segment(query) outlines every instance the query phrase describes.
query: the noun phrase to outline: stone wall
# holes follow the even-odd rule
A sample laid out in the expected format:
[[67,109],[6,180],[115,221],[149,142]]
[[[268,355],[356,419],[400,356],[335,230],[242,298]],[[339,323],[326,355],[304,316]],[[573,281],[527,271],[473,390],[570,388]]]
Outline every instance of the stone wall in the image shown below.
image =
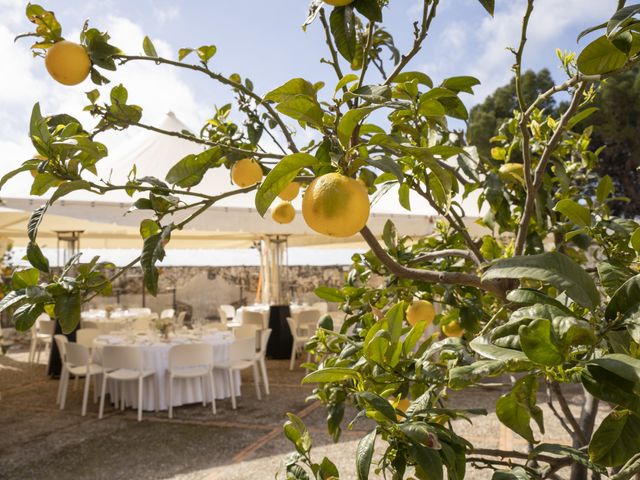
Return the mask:
[[[196,318],[217,317],[217,306],[221,304],[230,304],[237,306],[251,304],[255,302],[259,276],[259,266],[232,266],[230,267],[165,267],[160,269],[159,293],[157,297],[146,294],[144,298],[144,304],[155,312],[160,312],[163,308],[172,308],[174,293],[177,304],[191,307],[192,315]],[[286,291],[291,301],[312,303],[319,300],[314,293],[315,288],[319,286],[341,287],[349,267],[341,266],[291,266],[286,269],[288,287]],[[109,304],[114,305],[118,304],[124,307],[143,306],[142,271],[138,268],[133,268],[117,280],[113,287],[113,295],[108,297],[96,297],[91,303],[90,307],[99,307]]]

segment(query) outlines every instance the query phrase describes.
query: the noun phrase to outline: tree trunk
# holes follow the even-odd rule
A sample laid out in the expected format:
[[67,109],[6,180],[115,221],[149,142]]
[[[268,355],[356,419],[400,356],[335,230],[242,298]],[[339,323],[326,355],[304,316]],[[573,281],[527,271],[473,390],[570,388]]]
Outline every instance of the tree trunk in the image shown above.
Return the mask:
[[[592,396],[585,390],[583,388],[583,405],[579,421],[580,427],[586,438],[590,439],[594,430],[595,420],[598,410],[599,400]],[[588,473],[586,467],[578,464],[572,466],[570,480],[584,480],[588,478]],[[573,448],[578,448],[583,447],[578,440],[574,438],[573,443]],[[598,474],[593,474],[592,479],[600,478]]]

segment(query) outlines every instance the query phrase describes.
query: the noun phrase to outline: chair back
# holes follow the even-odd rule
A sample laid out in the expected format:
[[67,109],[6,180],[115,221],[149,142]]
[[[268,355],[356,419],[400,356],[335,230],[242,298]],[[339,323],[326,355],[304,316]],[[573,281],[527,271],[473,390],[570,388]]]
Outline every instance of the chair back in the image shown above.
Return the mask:
[[320,311],[320,315],[322,316],[328,313],[328,303],[326,302],[316,302],[312,304],[312,308]]
[[68,343],[68,338],[64,335],[61,334],[57,334],[53,337],[61,357],[62,361],[65,362],[66,354],[66,346],[69,342]]
[[184,326],[184,322],[186,315],[187,312],[185,311],[181,311],[177,316],[176,320],[175,322],[176,326],[180,328]]
[[175,314],[175,310],[173,308],[169,308],[161,311],[160,318],[173,318]]
[[242,313],[242,323],[243,325],[247,324],[254,325],[258,326],[259,329],[266,328],[268,325],[264,325],[265,321],[265,318],[263,314],[259,312],[244,309]]
[[134,346],[109,345],[102,348],[102,364],[104,369],[109,370],[122,369],[139,370],[143,370],[143,358],[142,351],[138,348]]
[[134,319],[132,326],[133,330],[137,332],[144,332],[150,330],[151,316],[149,315],[142,315],[144,316],[139,316]]
[[236,310],[232,305],[228,304],[221,304],[219,308],[223,310],[225,312],[226,318],[231,318],[232,320],[235,316]]
[[218,314],[220,318],[220,321],[222,325],[226,325],[226,324],[228,320],[227,313],[222,307],[218,307]]
[[315,329],[320,319],[321,315],[320,310],[314,309],[304,310],[299,312],[295,315],[297,323],[297,328],[306,328],[310,332]]
[[253,360],[256,354],[255,347],[255,338],[244,338],[240,339],[236,339],[230,346],[230,360],[231,364],[244,360]]
[[41,334],[50,335],[54,335],[55,331],[55,321],[53,320],[40,320],[39,323],[39,333]]
[[261,330],[259,333],[259,345],[258,356],[263,357],[266,355],[267,346],[272,330],[273,329],[264,329],[266,330]]
[[72,366],[84,366],[90,364],[90,356],[89,349],[85,346],[81,344],[72,342],[68,342],[66,346],[66,362]]
[[204,366],[213,366],[213,349],[211,345],[206,343],[196,343],[192,344],[184,344],[172,346],[169,352],[169,369],[178,368]]
[[101,333],[97,328],[81,328],[76,333],[76,343],[84,346],[88,348],[92,348],[94,339]]
[[234,335],[236,339],[245,339],[250,338],[255,340],[256,334],[259,329],[258,325],[250,324],[244,324],[234,330]]

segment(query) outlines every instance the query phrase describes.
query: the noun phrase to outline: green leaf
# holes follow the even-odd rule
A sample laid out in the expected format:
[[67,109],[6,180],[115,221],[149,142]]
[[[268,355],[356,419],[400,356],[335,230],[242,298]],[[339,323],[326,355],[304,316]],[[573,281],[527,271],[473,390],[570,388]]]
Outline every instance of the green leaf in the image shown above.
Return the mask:
[[442,461],[439,454],[436,450],[414,443],[409,448],[409,452],[417,464],[416,467],[416,472],[419,476],[418,478],[433,480],[443,480]]
[[14,271],[11,280],[11,289],[18,290],[26,288],[30,286],[34,286],[38,284],[40,277],[40,271],[35,268],[28,268]]
[[373,455],[377,430],[375,429],[366,435],[359,441],[356,452],[356,471],[358,480],[368,480],[369,476],[370,467]]
[[219,147],[214,147],[198,154],[190,154],[183,158],[170,169],[165,178],[166,181],[184,188],[192,187],[199,184],[207,171],[211,168],[218,166],[224,154],[223,150]]
[[178,60],[181,61],[187,56],[193,52],[194,50],[191,48],[180,48],[178,52]]
[[422,84],[430,88],[434,87],[433,86],[433,81],[429,76],[422,72],[409,71],[407,72],[403,72],[399,74],[393,79],[393,83],[403,83],[408,82],[415,81],[420,84]]
[[599,262],[596,266],[602,287],[604,288],[606,293],[611,296],[627,281],[637,273],[630,269],[624,263],[614,260],[613,260]]
[[571,129],[580,122],[584,120],[590,116],[594,113],[600,109],[595,107],[591,107],[583,110],[574,115],[567,123],[567,129],[569,130]]
[[492,265],[483,276],[484,280],[503,278],[521,279],[526,278],[548,283],[565,292],[572,299],[579,304],[587,308],[593,309],[599,304],[600,298],[597,288],[591,276],[569,257],[558,252],[549,252],[544,254],[523,256],[499,260]]
[[[314,99],[316,98],[317,94],[316,90],[310,82],[302,78],[294,78],[277,88],[271,91],[264,96],[265,101],[270,101],[278,103],[282,102],[292,97],[299,95],[304,95]],[[350,77],[348,75],[342,79],[341,82]]]
[[48,204],[45,204],[33,211],[29,219],[27,226],[27,233],[30,241],[35,242],[36,240],[38,229],[41,222],[48,207]]
[[44,194],[50,189],[59,185],[62,181],[57,177],[51,173],[45,172],[37,175],[33,182],[30,192],[31,195],[39,196]]
[[581,205],[570,199],[562,199],[555,205],[554,210],[566,216],[573,223],[582,227],[591,227],[591,215],[589,209]]
[[463,92],[473,94],[473,87],[481,83],[477,78],[470,76],[457,76],[455,77],[447,78],[442,82],[441,86],[455,92]]
[[610,477],[610,480],[631,480],[634,475],[640,473],[640,452],[631,458],[617,473]]
[[49,201],[49,204],[53,204],[56,200],[74,191],[81,190],[85,190],[90,191],[91,185],[88,181],[84,180],[73,180],[61,184],[54,193]]
[[217,48],[213,45],[201,46],[197,48],[196,52],[201,61],[206,65],[211,58],[216,54]]
[[633,249],[637,252],[640,253],[640,228],[637,228],[633,233],[631,236],[630,240],[630,244]]
[[357,81],[359,79],[358,75],[351,73],[342,77],[336,85],[335,89],[334,94],[338,92],[341,89],[350,83]]
[[379,104],[383,104],[391,100],[392,96],[391,88],[385,85],[366,85],[357,89],[345,93],[343,97],[345,101],[355,98],[359,98],[369,103]]
[[335,367],[327,367],[312,372],[306,375],[302,381],[303,384],[312,383],[325,383],[338,382],[349,379],[359,377],[360,373],[356,370],[351,368]]
[[506,369],[505,362],[501,360],[482,360],[469,365],[451,368],[449,371],[449,379],[448,383],[451,388],[455,390],[459,390],[471,385],[475,384],[478,380],[489,377],[494,377],[503,374]]
[[399,202],[403,208],[411,212],[410,199],[410,192],[411,190],[408,184],[402,183],[399,188],[398,192],[399,198]]
[[405,302],[398,302],[385,313],[384,319],[387,321],[390,338],[391,343],[396,343],[399,339],[402,333],[402,328],[405,317],[404,313],[406,306]]
[[589,455],[592,462],[609,467],[615,467],[620,466],[640,451],[640,417],[626,410],[614,410],[604,419],[598,428],[594,433],[589,445]]
[[537,290],[526,288],[519,288],[509,292],[507,295],[507,300],[516,303],[528,305],[533,305],[537,304],[550,305],[559,309],[569,314],[573,314],[571,311],[557,300]]
[[495,6],[495,0],[479,0],[480,3],[491,16],[495,15],[494,14]]
[[553,330],[561,340],[564,345],[592,345],[596,343],[595,332],[589,323],[583,320],[565,316],[566,317],[555,317],[552,321]]
[[586,75],[596,75],[608,73],[618,69],[624,66],[627,60],[627,55],[622,52],[605,36],[601,36],[585,47],[578,57],[577,61],[577,65],[580,72]]
[[328,287],[319,287],[314,290],[315,295],[324,300],[331,302],[341,303],[345,301],[345,297],[343,293],[339,290],[334,288]]
[[145,36],[145,37],[143,41],[143,50],[146,55],[150,57],[158,57],[157,51],[156,50],[152,42],[148,36]]
[[395,176],[401,183],[404,179],[404,174],[401,167],[393,158],[386,156],[373,159],[369,158],[365,160],[368,164],[385,172],[390,173]]
[[78,325],[80,321],[82,301],[79,291],[72,293],[66,293],[55,297],[55,307],[54,309],[56,320],[60,323],[63,333],[68,334],[74,331]]
[[158,294],[158,281],[159,273],[155,264],[158,260],[162,260],[165,255],[163,240],[169,237],[170,231],[170,227],[166,226],[161,233],[154,234],[144,239],[143,247],[140,262],[143,272],[144,283],[148,291],[154,296]]
[[564,354],[562,346],[553,329],[549,320],[545,319],[536,319],[528,325],[521,325],[518,331],[522,349],[529,359],[536,363],[548,366],[556,366],[564,361]]
[[428,325],[426,321],[419,321],[414,325],[406,336],[403,341],[402,348],[402,352],[404,356],[409,356],[417,343],[421,338]]
[[27,258],[31,265],[41,271],[47,273],[49,272],[49,263],[47,259],[43,254],[39,246],[34,242],[29,242],[26,250]]
[[142,238],[146,239],[161,232],[161,228],[159,224],[155,221],[150,219],[145,219],[141,221],[139,230]]
[[44,311],[43,304],[39,303],[35,304],[26,304],[19,307],[13,314],[13,319],[16,330],[21,332],[28,331],[34,324],[36,320]]
[[278,104],[276,108],[279,112],[296,120],[320,127],[322,126],[322,120],[324,113],[316,99],[305,95],[295,95],[290,97],[289,97]]
[[357,43],[356,20],[352,7],[337,7],[332,10],[330,17],[330,29],[333,35],[337,49],[342,56],[350,63],[354,60],[357,54],[358,42]]
[[581,374],[581,381],[586,390],[597,398],[629,409],[640,415],[640,361],[623,354],[611,354],[589,362]]
[[575,448],[564,445],[557,444],[541,443],[531,450],[529,457],[534,458],[540,454],[551,454],[556,455],[562,458],[570,458],[576,463],[578,463],[596,472],[603,474],[607,473],[606,469],[589,461],[589,456],[582,451]]
[[514,468],[507,470],[496,470],[493,474],[490,480],[532,480],[532,478],[523,467],[518,466]]
[[337,479],[339,476],[339,472],[337,468],[333,462],[326,457],[324,457],[320,465],[320,476],[321,480]]
[[295,445],[296,449],[299,453],[304,455],[308,454],[312,443],[310,434],[307,428],[299,417],[291,413],[287,413],[288,419],[284,426],[284,432],[286,437]]
[[382,10],[378,1],[379,0],[357,0],[352,4],[355,9],[372,22],[382,22]]
[[625,282],[613,295],[605,310],[605,318],[610,321],[615,319],[619,313],[623,317],[630,311],[640,304],[640,275],[636,275]]
[[381,414],[389,420],[393,422],[397,421],[396,413],[394,408],[387,400],[376,394],[368,391],[358,393],[358,398],[362,400],[370,409],[372,409]]
[[357,125],[373,111],[378,107],[365,107],[363,108],[349,110],[340,120],[337,131],[340,142],[345,148],[349,148],[351,145],[351,136]]
[[524,438],[531,443],[535,443],[533,432],[530,426],[530,422],[532,418],[536,421],[542,433],[544,433],[544,427],[542,421],[542,411],[536,404],[536,397],[538,386],[538,382],[536,377],[532,375],[528,375],[517,381],[510,392],[501,396],[496,403],[496,414],[499,420],[506,426]]
[[522,351],[500,347],[493,345],[487,337],[482,336],[478,336],[468,344],[476,352],[483,357],[491,359],[521,361],[528,361],[527,356]]
[[617,30],[625,26],[628,20],[632,19],[636,15],[640,12],[640,5],[635,4],[628,6],[624,7],[616,11],[616,12],[610,19],[606,24],[607,30],[607,35],[611,37],[615,35]]
[[307,153],[294,153],[281,159],[266,177],[260,186],[256,194],[255,201],[256,208],[259,214],[263,216],[280,192],[293,181],[301,169],[318,164],[318,159]]

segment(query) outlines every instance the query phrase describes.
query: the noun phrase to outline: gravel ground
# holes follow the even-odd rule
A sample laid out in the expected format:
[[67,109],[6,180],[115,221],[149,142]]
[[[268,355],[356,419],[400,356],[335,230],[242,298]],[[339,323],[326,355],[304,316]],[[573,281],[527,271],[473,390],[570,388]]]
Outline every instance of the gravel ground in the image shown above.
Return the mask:
[[[0,360],[0,479],[175,479],[186,480],[215,479],[226,480],[273,479],[282,466],[282,460],[293,449],[281,432],[286,412],[293,412],[302,417],[312,432],[314,444],[313,457],[317,462],[327,455],[338,466],[343,480],[355,479],[354,460],[358,439],[369,430],[366,422],[358,424],[354,431],[345,431],[339,444],[332,443],[326,432],[325,414],[320,404],[304,402],[312,389],[299,385],[304,373],[300,368],[289,372],[288,361],[268,361],[271,395],[258,401],[250,375],[243,376],[242,393],[235,412],[227,399],[217,402],[218,414],[212,415],[209,406],[192,405],[176,408],[173,420],[169,420],[165,412],[145,412],[143,422],[136,422],[136,412],[130,409],[123,412],[108,408],[104,420],[97,420],[97,405],[90,403],[87,417],[80,416],[82,382],[76,391],[70,388],[66,410],[60,411],[55,404],[58,381],[47,378],[44,365],[29,365],[26,361],[27,352],[14,349]],[[456,431],[470,440],[476,448],[526,449],[525,441],[500,425],[494,414],[473,417],[473,426],[461,420],[455,423]],[[478,389],[464,394],[452,394],[452,403],[459,408],[492,408],[500,390]],[[543,441],[567,441],[566,434],[540,396],[539,403],[544,411],[547,427],[545,435],[536,435]],[[490,471],[470,469],[465,478],[482,480],[491,478]],[[576,391],[566,391],[571,407],[577,413],[581,399]],[[381,455],[382,442],[377,443],[376,458]],[[347,412],[348,420],[354,412]]]

